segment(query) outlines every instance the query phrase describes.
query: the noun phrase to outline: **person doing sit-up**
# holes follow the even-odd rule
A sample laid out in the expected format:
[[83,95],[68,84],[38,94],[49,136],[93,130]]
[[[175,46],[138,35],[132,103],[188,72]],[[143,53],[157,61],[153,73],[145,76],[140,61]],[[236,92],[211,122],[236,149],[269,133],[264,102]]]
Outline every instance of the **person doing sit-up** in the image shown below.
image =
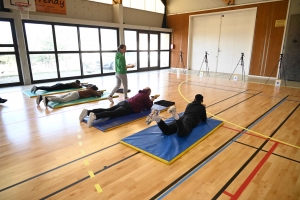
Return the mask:
[[102,91],[97,91],[98,89],[98,87],[94,85],[91,87],[89,87],[83,90],[67,93],[63,95],[57,96],[46,96],[38,95],[36,101],[36,102],[38,106],[43,99],[43,101],[46,108],[47,106],[49,101],[61,103],[68,102],[79,99],[93,97],[91,96],[97,97],[101,97],[103,93]]
[[207,118],[206,113],[206,106],[203,102],[203,97],[201,94],[197,94],[193,102],[188,104],[183,115],[180,118],[179,116],[176,112],[176,108],[175,106],[169,107],[168,112],[176,119],[167,125],[159,116],[159,111],[154,109],[149,115],[146,120],[146,123],[149,125],[152,121],[156,121],[158,126],[162,132],[166,135],[170,135],[176,133],[179,137],[183,137],[186,136],[192,132],[193,128],[197,126],[198,125],[200,121],[205,122],[206,122]]
[[76,82],[62,83],[58,83],[54,85],[50,86],[39,86],[39,87],[34,85],[31,90],[31,92],[35,93],[38,90],[52,91],[59,90],[71,89],[82,88],[82,85],[79,80],[74,81]]
[[83,109],[79,117],[79,121],[83,121],[83,119],[87,116],[89,116],[89,119],[87,123],[89,127],[91,126],[93,121],[97,119],[104,118],[114,118],[128,115],[134,113],[138,113],[144,110],[145,109],[150,110],[153,104],[153,101],[160,95],[156,95],[150,98],[149,97],[151,93],[151,88],[147,87],[142,90],[139,90],[138,94],[124,101],[119,102],[118,104],[110,108],[106,109],[102,108],[96,109],[91,110]]

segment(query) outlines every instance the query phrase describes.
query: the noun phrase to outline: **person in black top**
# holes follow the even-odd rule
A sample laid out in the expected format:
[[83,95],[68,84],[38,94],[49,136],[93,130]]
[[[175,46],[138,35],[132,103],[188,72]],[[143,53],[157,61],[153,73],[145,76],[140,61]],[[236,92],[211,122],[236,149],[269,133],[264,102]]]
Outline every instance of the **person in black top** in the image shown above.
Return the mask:
[[176,112],[176,110],[175,106],[169,107],[168,112],[176,119],[167,125],[163,120],[160,119],[158,110],[153,110],[147,118],[145,122],[149,125],[152,121],[156,121],[158,126],[165,135],[170,135],[176,133],[179,137],[183,137],[186,136],[192,132],[193,128],[197,126],[200,122],[200,121],[205,122],[206,122],[207,118],[206,113],[206,106],[203,102],[203,97],[201,94],[197,94],[193,102],[188,104],[183,115],[180,118]]
[[54,85],[50,86],[38,86],[40,87],[34,86],[32,87],[31,92],[35,93],[38,90],[52,91],[59,90],[71,89],[82,88],[82,85],[79,80],[74,81],[76,82],[71,82],[63,84],[64,83],[58,83]]

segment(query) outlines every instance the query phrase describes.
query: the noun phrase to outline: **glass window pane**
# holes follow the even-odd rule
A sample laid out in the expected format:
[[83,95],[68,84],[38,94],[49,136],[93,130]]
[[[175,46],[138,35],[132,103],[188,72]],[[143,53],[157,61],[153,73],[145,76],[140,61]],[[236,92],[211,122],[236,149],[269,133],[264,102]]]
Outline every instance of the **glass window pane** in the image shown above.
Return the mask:
[[122,0],[122,3],[124,7],[131,7],[130,4],[130,0]]
[[1,31],[0,44],[13,44],[13,40],[12,35],[11,26],[10,22],[0,21],[0,29]]
[[144,10],[144,0],[131,0],[131,8],[140,9],[140,10]]
[[148,53],[146,52],[140,52],[139,55],[140,63],[139,68],[147,68],[148,66]]
[[110,50],[117,51],[118,46],[117,43],[117,32],[116,30],[108,29],[101,29],[101,49],[104,50]]
[[126,64],[129,65],[127,64],[132,64],[136,66],[133,68],[128,68],[127,71],[137,70],[137,52],[126,52],[125,55]]
[[61,26],[55,25],[55,32],[56,36],[57,50],[60,51],[78,51],[78,42],[77,27],[67,26]]
[[103,73],[110,73],[115,72],[115,53],[102,53],[103,70]]
[[162,33],[160,35],[161,40],[160,43],[160,49],[163,50],[169,50],[170,44],[170,34]]
[[165,7],[161,1],[162,0],[156,0],[156,11],[157,13],[161,13],[164,14],[164,11]]
[[54,51],[54,47],[52,30],[52,26],[50,25],[43,24],[39,24],[25,23],[26,34],[27,38],[28,46],[29,51]]
[[29,55],[30,57],[30,61],[33,78],[33,80],[40,80],[47,79],[58,78],[57,73],[57,68],[56,64],[55,55],[53,54],[32,54],[34,55]]
[[96,50],[94,51],[100,50],[99,45],[99,37],[98,28],[92,28],[80,27],[80,34],[81,50],[84,51],[89,51]]
[[77,53],[70,53],[66,54],[58,54],[59,65],[60,75],[61,77],[65,77],[80,76],[81,74],[80,67],[80,63],[79,54]]
[[19,78],[17,64],[15,55],[0,55],[0,72],[1,70],[0,77],[0,84],[9,83],[19,82],[20,81]]
[[100,53],[82,53],[82,59],[83,69],[83,73],[84,75],[95,74],[100,74],[101,72],[101,66],[100,57]]
[[148,50],[148,34],[139,33],[139,50]]
[[169,67],[169,52],[160,52],[160,67]]
[[155,12],[155,7],[156,9],[155,2],[156,4],[155,0],[145,0],[145,10]]
[[124,31],[124,35],[126,48],[128,50],[137,50],[137,32],[135,31],[126,31],[128,30]]
[[158,50],[158,35],[156,34],[150,34],[150,50]]
[[[0,52],[14,52],[14,47],[0,47]],[[1,37],[0,36],[0,38],[1,38]]]
[[157,67],[158,65],[158,52],[150,52],[150,67]]

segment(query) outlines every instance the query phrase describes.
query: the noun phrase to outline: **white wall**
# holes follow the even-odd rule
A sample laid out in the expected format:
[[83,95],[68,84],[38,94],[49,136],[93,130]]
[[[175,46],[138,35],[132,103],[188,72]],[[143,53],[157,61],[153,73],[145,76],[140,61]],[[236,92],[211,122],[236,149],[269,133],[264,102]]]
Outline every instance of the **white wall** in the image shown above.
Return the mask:
[[124,24],[128,24],[144,26],[157,27],[161,27],[163,18],[163,14],[152,12],[140,10],[125,7],[123,8],[124,18]]
[[[223,7],[227,7],[226,3],[221,0],[167,0],[167,12],[168,14],[172,14],[188,12],[203,10],[208,9],[214,9]],[[234,6],[235,5],[240,5],[254,3],[265,2],[276,1],[278,0],[235,0]]]

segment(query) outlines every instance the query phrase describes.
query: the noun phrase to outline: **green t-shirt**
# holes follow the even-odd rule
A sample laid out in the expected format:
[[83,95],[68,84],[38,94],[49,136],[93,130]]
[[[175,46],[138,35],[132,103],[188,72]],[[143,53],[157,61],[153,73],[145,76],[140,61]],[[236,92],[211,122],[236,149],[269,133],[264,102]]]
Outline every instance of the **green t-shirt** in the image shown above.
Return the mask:
[[118,52],[117,51],[115,58],[115,66],[116,74],[126,74],[127,72],[125,57],[122,53]]

